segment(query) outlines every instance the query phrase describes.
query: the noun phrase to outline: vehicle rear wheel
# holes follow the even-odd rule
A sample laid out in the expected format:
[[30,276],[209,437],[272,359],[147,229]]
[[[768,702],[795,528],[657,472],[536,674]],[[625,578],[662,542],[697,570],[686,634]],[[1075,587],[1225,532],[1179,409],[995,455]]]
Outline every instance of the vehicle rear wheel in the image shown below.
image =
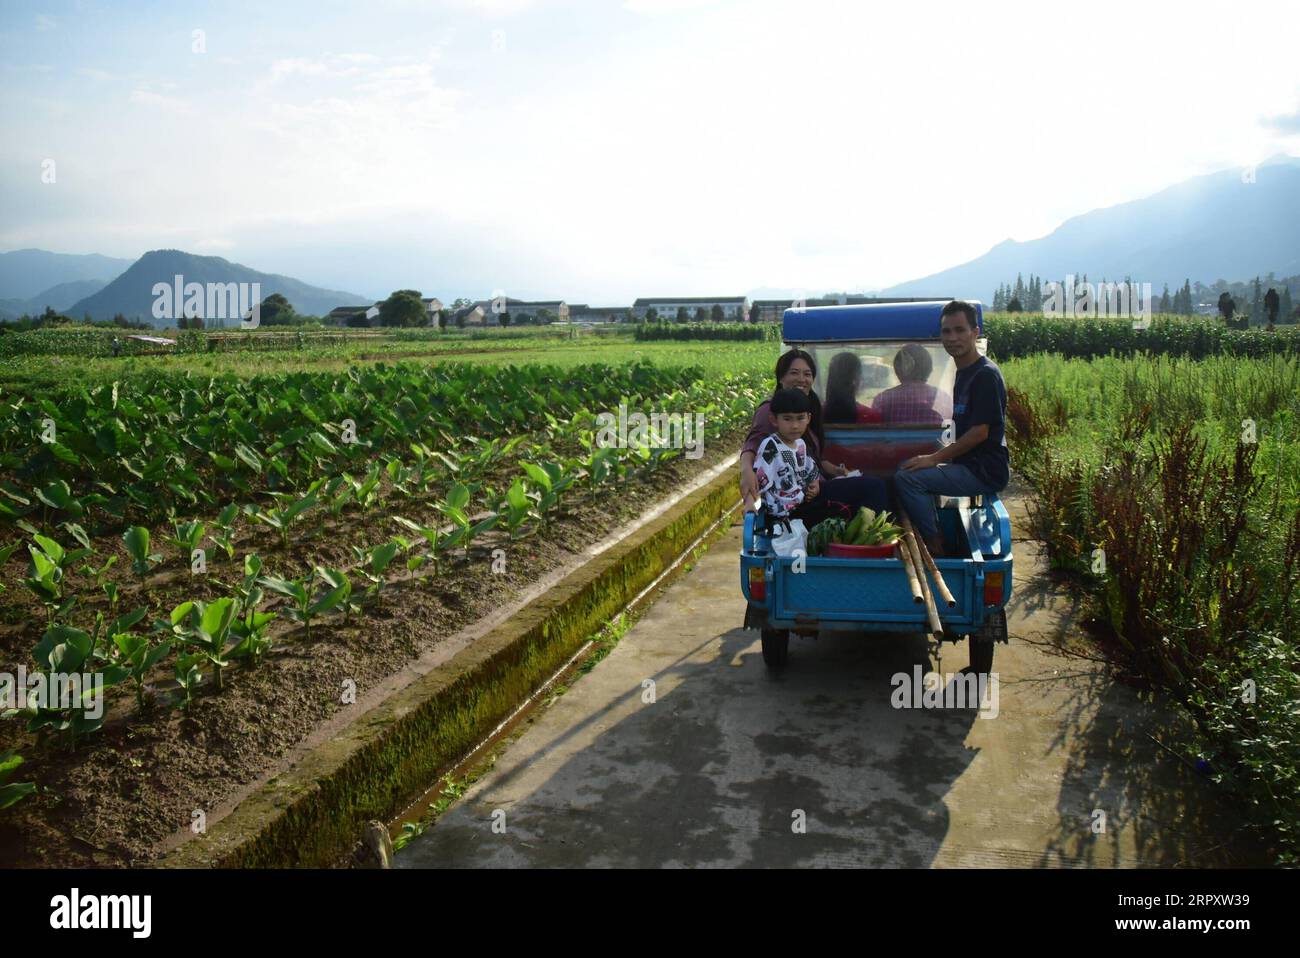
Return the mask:
[[762,653],[764,662],[769,669],[780,669],[785,667],[788,657],[789,631],[764,627],[762,631]]

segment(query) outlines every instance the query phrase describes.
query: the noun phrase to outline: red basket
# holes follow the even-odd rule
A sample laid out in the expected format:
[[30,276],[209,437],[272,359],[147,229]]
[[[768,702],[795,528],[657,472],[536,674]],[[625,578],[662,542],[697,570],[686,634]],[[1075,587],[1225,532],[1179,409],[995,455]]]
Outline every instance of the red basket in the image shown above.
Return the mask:
[[878,545],[855,545],[831,542],[826,545],[826,553],[827,557],[852,558],[891,558],[898,543],[898,539],[890,543]]

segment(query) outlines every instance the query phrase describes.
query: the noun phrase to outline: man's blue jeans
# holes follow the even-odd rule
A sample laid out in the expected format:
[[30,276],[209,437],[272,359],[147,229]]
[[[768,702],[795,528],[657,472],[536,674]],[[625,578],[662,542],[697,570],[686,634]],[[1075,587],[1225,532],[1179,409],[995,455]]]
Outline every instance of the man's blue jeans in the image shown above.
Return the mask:
[[926,539],[932,539],[938,535],[938,523],[933,498],[935,494],[962,497],[989,494],[997,491],[980,480],[965,465],[946,463],[935,467],[911,470],[899,470],[895,473],[894,482],[897,494],[919,535]]

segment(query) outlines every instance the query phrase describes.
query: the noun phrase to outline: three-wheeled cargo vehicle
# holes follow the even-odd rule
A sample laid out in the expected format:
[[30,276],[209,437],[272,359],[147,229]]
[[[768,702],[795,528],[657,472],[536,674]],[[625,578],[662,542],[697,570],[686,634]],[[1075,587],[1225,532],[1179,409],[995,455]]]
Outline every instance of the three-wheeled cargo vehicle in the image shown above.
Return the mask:
[[[771,669],[786,666],[790,634],[815,635],[821,630],[848,630],[876,634],[920,631],[939,641],[968,639],[971,669],[981,674],[992,670],[994,643],[1008,641],[1005,608],[1012,591],[1012,538],[1008,512],[995,493],[971,498],[935,497],[943,538],[961,554],[932,560],[954,603],[935,603],[943,634],[935,632],[930,611],[916,600],[900,549],[887,558],[848,558],[774,554],[762,512],[746,511],[740,560],[741,588],[748,603],[744,627],[761,629],[763,658]],[[900,462],[954,440],[951,405],[956,365],[940,343],[940,315],[945,301],[786,309],[783,322],[784,348],[806,349],[816,360],[815,390],[823,402],[826,444],[821,458],[890,482]],[[981,307],[976,302],[981,354],[985,350]],[[848,353],[859,361],[836,358]]]

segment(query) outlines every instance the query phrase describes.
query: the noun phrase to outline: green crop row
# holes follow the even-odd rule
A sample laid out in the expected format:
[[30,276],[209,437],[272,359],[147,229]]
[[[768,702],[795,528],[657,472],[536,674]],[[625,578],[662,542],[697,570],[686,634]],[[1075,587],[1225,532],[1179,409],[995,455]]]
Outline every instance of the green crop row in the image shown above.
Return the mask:
[[118,522],[143,522],[243,495],[293,493],[324,473],[361,470],[378,455],[422,444],[434,450],[455,450],[572,421],[585,411],[658,406],[668,394],[701,383],[706,394],[726,395],[732,382],[754,377],[704,377],[697,368],[669,368],[638,362],[619,366],[589,365],[563,370],[548,366],[492,367],[454,364],[353,367],[342,373],[294,373],[246,379],[153,375],[89,386],[73,384],[57,395],[24,398],[0,408],[0,522],[45,522],[53,511],[74,522],[92,508]]
[[635,339],[640,341],[667,340],[687,341],[692,340],[715,341],[781,341],[781,328],[779,324],[757,323],[722,323],[694,322],[680,323],[654,322],[637,324],[634,328]]
[[1056,353],[1068,358],[1088,359],[1109,355],[1155,355],[1182,356],[1196,359],[1219,355],[1258,357],[1273,355],[1300,355],[1300,326],[1278,326],[1273,332],[1264,329],[1228,330],[1222,319],[1154,316],[1148,329],[1135,329],[1132,320],[1106,319],[1058,318],[1012,314],[987,314],[984,320],[990,355],[998,361],[1044,353]]

